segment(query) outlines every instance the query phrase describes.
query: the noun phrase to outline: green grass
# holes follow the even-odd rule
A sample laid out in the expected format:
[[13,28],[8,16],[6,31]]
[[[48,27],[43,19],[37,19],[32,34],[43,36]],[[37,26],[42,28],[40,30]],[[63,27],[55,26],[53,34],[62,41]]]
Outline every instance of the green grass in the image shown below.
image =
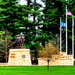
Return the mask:
[[49,67],[49,71],[48,71],[46,66],[1,66],[0,69],[0,75],[75,75],[75,66],[51,66]]

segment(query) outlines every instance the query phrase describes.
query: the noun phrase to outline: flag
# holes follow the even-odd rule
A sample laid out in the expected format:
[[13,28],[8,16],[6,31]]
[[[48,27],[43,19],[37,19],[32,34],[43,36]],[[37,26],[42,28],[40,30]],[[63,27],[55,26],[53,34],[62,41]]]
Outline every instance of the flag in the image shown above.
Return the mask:
[[61,26],[65,28],[66,28],[66,23],[65,22],[61,22]]
[[68,16],[72,16],[72,14],[68,9],[66,13]]
[[67,26],[68,28],[67,23],[67,16],[73,16],[71,12],[67,9],[67,4],[66,7],[66,56],[68,52],[68,44],[67,33]]

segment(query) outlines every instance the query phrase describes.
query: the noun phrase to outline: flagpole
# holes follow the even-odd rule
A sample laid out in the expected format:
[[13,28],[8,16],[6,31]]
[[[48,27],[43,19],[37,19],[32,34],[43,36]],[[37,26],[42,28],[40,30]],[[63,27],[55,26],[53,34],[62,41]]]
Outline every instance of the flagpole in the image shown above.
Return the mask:
[[72,53],[74,59],[74,19],[72,14]]
[[61,31],[62,33],[61,28],[61,16],[60,18],[60,54],[62,51],[62,34]]
[[67,4],[66,6],[66,56],[67,54]]

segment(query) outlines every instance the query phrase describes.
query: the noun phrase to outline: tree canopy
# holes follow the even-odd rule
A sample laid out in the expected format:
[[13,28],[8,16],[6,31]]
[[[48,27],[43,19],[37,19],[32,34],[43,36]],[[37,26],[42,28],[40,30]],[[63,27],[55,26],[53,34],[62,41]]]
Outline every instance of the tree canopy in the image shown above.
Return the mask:
[[[31,50],[35,50],[36,53],[37,51],[37,50],[40,46],[41,43],[44,47],[45,45],[45,43],[49,41],[53,41],[55,43],[59,45],[59,40],[58,42],[59,38],[60,24],[60,16],[62,19],[62,21],[65,21],[66,17],[65,19],[66,10],[65,12],[66,8],[66,4],[67,6],[69,11],[71,11],[74,16],[75,14],[75,8],[73,8],[75,5],[75,0],[67,0],[69,1],[63,0],[40,0],[41,2],[39,3],[38,4],[37,0],[25,0],[27,1],[25,5],[20,5],[19,2],[21,0],[0,0],[0,30],[3,31],[7,30],[13,34],[10,35],[14,38],[11,40],[14,40],[16,35],[21,33],[22,32],[24,34],[25,38],[25,44],[26,48],[30,48]],[[68,16],[68,48],[69,52],[72,48],[69,46],[71,46],[72,36],[71,36],[72,34],[72,28],[71,30],[72,22],[71,20],[73,18],[70,16]],[[64,32],[62,35],[64,36],[62,36],[65,41],[65,29],[63,29],[63,33]],[[40,3],[42,2],[44,5],[44,6]],[[65,50],[65,46],[63,46],[64,48]],[[62,43],[65,44],[65,43],[66,42]],[[55,41],[54,39],[55,37]]]

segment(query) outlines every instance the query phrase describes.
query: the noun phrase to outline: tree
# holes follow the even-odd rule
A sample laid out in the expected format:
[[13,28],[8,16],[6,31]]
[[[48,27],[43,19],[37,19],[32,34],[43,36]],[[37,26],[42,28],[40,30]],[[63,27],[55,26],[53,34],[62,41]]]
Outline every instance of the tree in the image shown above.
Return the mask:
[[[73,8],[75,5],[75,1],[71,0],[66,0],[68,1],[64,0],[54,0],[56,1],[52,0],[41,0],[44,2],[45,6],[43,12],[44,19],[42,19],[43,21],[43,27],[41,27],[41,31],[42,30],[45,35],[46,33],[46,37],[48,37],[47,39],[49,40],[50,38],[51,40],[50,36],[52,36],[48,33],[52,33],[53,34],[52,37],[53,39],[53,35],[59,34],[58,35],[60,34],[59,33],[60,27],[59,29],[60,25],[60,21],[59,23],[60,20],[60,17],[62,17],[62,21],[64,21],[65,23],[66,19],[66,15],[65,17],[66,13],[66,4],[68,9],[71,13],[72,11],[73,16],[75,14],[74,11],[75,13],[75,8]],[[67,36],[68,40],[68,53],[71,52],[72,48],[71,49],[72,41],[72,31],[71,33],[72,29],[72,26],[71,28],[72,24],[72,17],[71,16],[67,16],[68,30],[68,38]],[[64,35],[66,34],[65,31],[65,27],[63,30],[64,33],[62,33],[63,47],[62,51],[65,51],[66,50],[65,45],[65,40],[66,40]],[[59,35],[58,37],[59,39]]]
[[[6,29],[11,32],[13,37],[16,37],[14,36],[22,32],[24,33],[26,41],[25,39],[25,42],[26,48],[30,48],[31,50],[35,49],[36,51],[37,47],[36,49],[36,44],[38,41],[40,45],[40,41],[43,45],[44,46],[46,41],[47,43],[50,39],[51,41],[53,37],[57,35],[55,34],[59,35],[59,29],[60,25],[59,20],[62,15],[62,20],[65,21],[65,17],[64,19],[65,13],[65,7],[66,3],[68,5],[68,9],[69,9],[74,12],[73,13],[74,15],[75,13],[74,14],[75,9],[73,8],[72,9],[72,5],[73,7],[75,6],[74,2],[75,4],[75,1],[71,0],[67,0],[69,1],[67,2],[64,0],[40,0],[44,2],[45,6],[42,11],[41,9],[40,11],[40,7],[43,6],[39,4],[41,3],[37,3],[37,0],[26,0],[27,2],[27,4],[25,5],[21,5],[15,0],[0,0],[0,15],[1,13],[0,18],[0,30]],[[68,35],[70,34],[70,38],[71,37],[71,22],[71,18],[69,16],[68,18],[70,21],[68,23],[69,28],[68,26],[69,29],[70,27],[69,32],[70,30],[69,34]],[[33,21],[32,21],[28,18],[33,17]],[[70,50],[70,46],[71,44],[69,43],[68,46]],[[71,39],[69,39],[68,43],[69,42],[71,42]],[[65,37],[62,38],[65,39]],[[54,40],[53,42],[55,42]],[[59,39],[59,36],[58,37]]]
[[11,42],[12,38],[10,31],[9,33],[8,30],[4,30],[6,31],[0,31],[0,53],[2,53],[2,55],[0,55],[2,57],[1,60],[3,58],[4,60],[5,58],[6,64],[8,60],[8,56],[9,52],[8,52],[11,47],[12,49],[12,42],[11,44],[12,40]]
[[57,46],[55,46],[51,43],[49,43],[44,46],[46,47],[42,47],[39,51],[38,49],[38,54],[40,58],[42,58],[47,61],[48,71],[49,69],[49,63],[51,59],[52,61],[52,55],[60,54],[59,53],[59,47]]
[[[45,6],[43,9],[43,13],[42,18],[43,23],[42,24],[43,26],[39,28],[41,30],[42,34],[45,34],[45,36],[44,40],[41,39],[43,44],[45,44],[45,42],[47,42],[55,36],[56,36],[57,33],[59,36],[59,26],[60,22],[59,24],[60,19],[60,15],[64,12],[59,11],[62,9],[63,11],[62,7],[62,3],[63,4],[61,0],[60,1],[56,0],[57,1],[49,0],[41,0],[44,2]],[[59,13],[58,14],[58,12],[59,12]],[[57,19],[57,17],[58,17],[58,18]]]

